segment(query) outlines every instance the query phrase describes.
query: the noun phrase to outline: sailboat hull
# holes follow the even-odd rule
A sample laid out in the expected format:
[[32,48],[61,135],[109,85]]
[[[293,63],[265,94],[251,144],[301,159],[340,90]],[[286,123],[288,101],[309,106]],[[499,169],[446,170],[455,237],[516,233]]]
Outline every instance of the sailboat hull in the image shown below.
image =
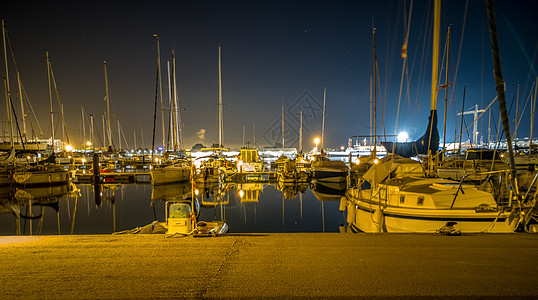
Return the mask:
[[373,233],[379,232],[400,233],[434,233],[441,228],[448,222],[457,222],[456,228],[465,233],[478,233],[482,232],[505,233],[514,232],[510,225],[508,213],[493,211],[480,212],[473,209],[410,209],[394,207],[383,207],[378,204],[364,202],[362,201],[354,205],[348,205],[348,213],[355,217],[351,220],[347,220],[360,230],[364,232]]
[[187,181],[190,177],[190,167],[185,165],[169,165],[165,166],[157,166],[152,168],[150,172],[151,176],[151,180],[152,184],[156,185]]

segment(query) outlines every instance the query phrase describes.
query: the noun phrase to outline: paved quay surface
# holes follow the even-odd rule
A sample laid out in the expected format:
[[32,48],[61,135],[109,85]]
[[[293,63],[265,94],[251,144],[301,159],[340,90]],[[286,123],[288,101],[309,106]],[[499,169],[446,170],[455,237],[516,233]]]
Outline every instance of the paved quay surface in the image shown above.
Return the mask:
[[485,234],[454,236],[422,234],[349,234],[327,233],[285,233],[281,234],[231,234],[212,238],[174,237],[167,238],[163,235],[100,235],[17,237],[0,237],[0,288],[3,299],[26,298],[98,299],[107,298],[167,298],[190,297],[198,298],[325,297],[392,297],[415,296],[452,297],[484,297],[491,296],[538,297],[538,234]]

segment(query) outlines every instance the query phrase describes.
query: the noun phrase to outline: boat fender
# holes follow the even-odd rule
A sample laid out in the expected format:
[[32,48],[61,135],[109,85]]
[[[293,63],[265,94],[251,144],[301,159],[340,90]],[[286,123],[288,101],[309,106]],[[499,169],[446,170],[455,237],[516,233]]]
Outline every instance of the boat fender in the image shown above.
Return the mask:
[[354,224],[355,222],[356,211],[356,207],[354,203],[349,203],[347,206],[347,211],[348,211],[346,220],[348,224]]

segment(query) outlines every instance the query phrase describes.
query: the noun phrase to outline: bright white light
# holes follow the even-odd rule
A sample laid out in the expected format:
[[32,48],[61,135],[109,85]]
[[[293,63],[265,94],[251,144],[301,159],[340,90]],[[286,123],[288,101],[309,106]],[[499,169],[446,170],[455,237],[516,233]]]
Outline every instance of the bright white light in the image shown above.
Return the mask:
[[244,194],[244,191],[242,190],[240,190],[239,193],[240,198],[243,198]]
[[398,135],[397,140],[398,138],[398,142],[406,142],[408,138],[408,136],[407,132],[400,132]]
[[66,151],[69,152],[73,150],[73,147],[70,145],[66,145],[65,148]]

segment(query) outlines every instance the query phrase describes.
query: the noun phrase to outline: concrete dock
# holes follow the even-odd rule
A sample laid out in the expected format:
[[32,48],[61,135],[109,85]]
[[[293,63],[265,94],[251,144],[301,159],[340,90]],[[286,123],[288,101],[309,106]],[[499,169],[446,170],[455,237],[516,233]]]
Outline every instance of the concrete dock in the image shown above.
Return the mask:
[[0,285],[4,299],[23,298],[90,298],[167,298],[190,297],[198,298],[323,297],[393,297],[416,296],[447,297],[486,297],[491,296],[538,297],[538,234],[483,234],[456,236],[446,236],[430,234],[381,234],[285,233],[281,234],[229,234],[224,236],[199,238],[157,235],[118,235],[34,236],[0,237]]

